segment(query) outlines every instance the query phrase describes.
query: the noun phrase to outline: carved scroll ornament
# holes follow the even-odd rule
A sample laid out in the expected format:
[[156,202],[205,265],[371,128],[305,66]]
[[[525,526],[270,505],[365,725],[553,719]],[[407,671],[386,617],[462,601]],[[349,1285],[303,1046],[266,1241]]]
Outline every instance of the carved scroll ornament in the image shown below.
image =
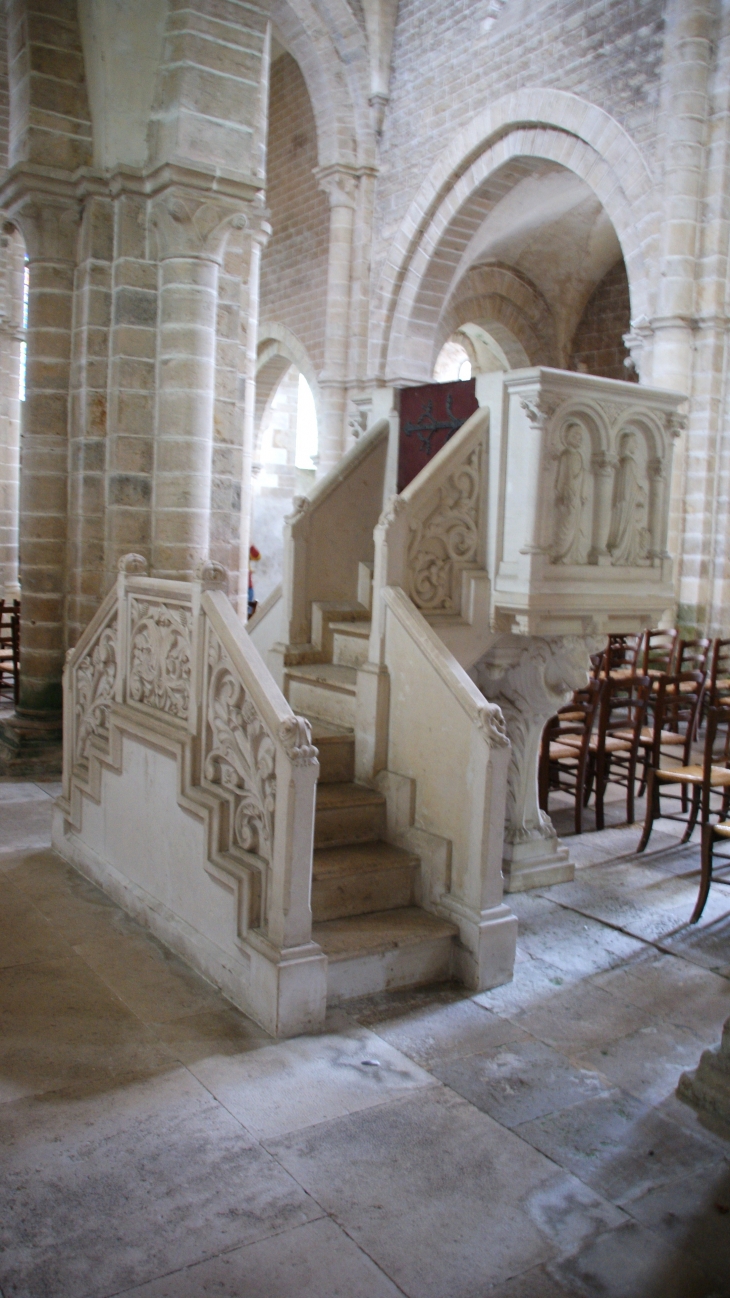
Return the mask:
[[113,701],[117,676],[117,616],[115,611],[112,620],[103,628],[95,642],[77,665],[75,672],[75,704],[74,715],[75,727],[74,760],[77,764],[86,760],[90,739],[95,736],[108,742],[109,730],[109,712]]
[[131,701],[147,705],[181,720],[187,719],[189,712],[191,679],[192,635],[192,612],[188,609],[160,602],[131,599],[130,604],[130,648],[128,696]]
[[408,554],[409,595],[419,609],[435,612],[452,612],[456,610],[455,587],[458,568],[476,562],[479,537],[479,511],[481,472],[481,446],[476,446],[463,463],[453,471],[436,496],[435,502],[422,519],[412,522]]
[[[204,775],[211,783],[219,784],[233,796],[233,811],[231,833],[233,844],[258,855],[268,862],[272,858],[276,793],[276,751],[274,742],[242,684],[233,673],[232,666],[219,641],[211,632],[208,655],[208,686],[206,704],[206,730],[204,760]],[[298,733],[290,739],[306,739],[306,735]]]

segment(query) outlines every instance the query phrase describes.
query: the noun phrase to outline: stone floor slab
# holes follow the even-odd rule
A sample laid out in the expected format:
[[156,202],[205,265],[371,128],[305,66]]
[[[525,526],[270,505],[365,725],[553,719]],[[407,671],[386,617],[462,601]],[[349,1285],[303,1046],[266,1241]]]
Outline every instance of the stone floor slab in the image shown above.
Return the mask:
[[456,1002],[426,1006],[414,1012],[371,1024],[373,1031],[381,1038],[425,1068],[437,1062],[472,1054],[513,1041],[522,1040],[525,1035],[518,1027],[468,999]]
[[648,1026],[652,1020],[649,1012],[632,1005],[626,1005],[588,980],[577,985],[558,990],[550,1000],[523,1010],[514,1016],[514,1021],[535,1037],[549,1045],[574,1054],[581,1054],[597,1046],[620,1038],[642,1026]]
[[562,1173],[493,1120],[447,1090],[436,1088],[273,1141],[267,1145],[281,1162],[410,1298],[474,1298],[517,1274],[560,1254],[623,1220],[617,1210]]
[[609,1200],[624,1206],[649,1189],[676,1179],[716,1161],[716,1149],[711,1141],[690,1132],[623,1091],[615,1090],[515,1128],[519,1135]]
[[333,1014],[328,1021],[330,1030],[319,1036],[299,1037],[232,1058],[209,1059],[189,1065],[195,1075],[257,1138],[269,1138],[380,1104],[417,1088],[434,1086],[433,1077],[369,1030],[351,1022],[344,1014]]
[[528,1038],[464,1058],[438,1063],[433,1069],[435,1075],[453,1090],[504,1125],[510,1128],[607,1091],[607,1084],[594,1069],[574,1067],[563,1055],[542,1043]]
[[623,966],[598,975],[592,979],[593,983],[625,1003],[634,1005],[671,1024],[692,1029],[703,1040],[707,1032],[712,1040],[719,1040],[723,1023],[730,1014],[730,981],[686,960],[645,947],[638,955],[628,960]]
[[24,798],[15,801],[5,800],[0,803],[0,854],[35,848],[47,848],[50,844],[53,801],[42,792],[38,798],[28,799]]
[[580,1056],[575,1062],[585,1068],[598,1070],[611,1082],[645,1103],[656,1105],[675,1092],[681,1072],[695,1067],[702,1049],[715,1043],[714,1031],[705,1042],[689,1028],[659,1021],[648,1025],[616,1041],[611,1041]]
[[402,1293],[361,1249],[330,1219],[321,1219],[224,1254],[127,1292],[127,1298],[229,1298],[397,1298]]
[[237,1245],[263,1238],[322,1215],[321,1211],[271,1155],[267,1155],[184,1068],[105,1094],[64,1094],[2,1106],[3,1174],[0,1188],[0,1286],[6,1298],[80,1298],[113,1294]]
[[72,953],[67,943],[60,938],[56,930],[27,898],[4,877],[0,874],[0,968],[8,968],[17,964],[28,964],[38,960],[70,957]]
[[[550,1265],[549,1272],[554,1278],[569,1285],[573,1293],[593,1298],[600,1294],[602,1298],[721,1298],[714,1283],[701,1269],[695,1260],[686,1253],[669,1248],[651,1232],[632,1222],[589,1242],[585,1247],[572,1257]],[[722,1298],[729,1292],[726,1287],[722,1292]]]
[[631,1215],[647,1227],[670,1247],[690,1253],[714,1282],[717,1289],[730,1293],[730,1147],[727,1157],[701,1171],[651,1190],[633,1201],[630,1207]]

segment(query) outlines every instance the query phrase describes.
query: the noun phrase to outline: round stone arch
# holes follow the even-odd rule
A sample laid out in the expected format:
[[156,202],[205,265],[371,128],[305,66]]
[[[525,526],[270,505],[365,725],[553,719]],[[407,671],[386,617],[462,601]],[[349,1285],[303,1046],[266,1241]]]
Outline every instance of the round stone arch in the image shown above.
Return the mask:
[[493,264],[473,267],[462,279],[441,315],[432,347],[431,372],[443,344],[465,324],[472,323],[480,326],[493,335],[514,369],[527,365],[558,366],[555,324],[551,309],[536,287],[526,278],[511,268]]
[[346,0],[331,0],[326,8],[308,0],[270,0],[270,15],[286,47],[299,66],[307,88],[316,123],[319,165],[323,167],[338,164],[352,166],[371,160],[369,154],[372,150],[368,100],[368,61],[365,37]]
[[259,327],[259,342],[257,351],[254,450],[254,461],[259,450],[262,418],[267,404],[288,368],[293,364],[305,378],[312,392],[317,416],[318,429],[323,427],[323,415],[322,396],[315,369],[305,348],[296,336],[286,326],[276,323],[262,323]]
[[[438,318],[450,291],[458,258],[486,214],[484,195],[494,177],[496,203],[508,168],[514,182],[539,164],[556,164],[582,179],[601,202],[616,231],[628,272],[633,316],[650,315],[647,261],[658,227],[653,180],[642,154],[623,128],[603,110],[573,95],[558,91],[528,90],[504,97],[482,113],[440,155],[412,203],[385,260],[379,286],[382,326],[374,338],[373,368],[388,379],[407,378],[423,382],[430,360]],[[430,276],[428,296],[422,291]]]

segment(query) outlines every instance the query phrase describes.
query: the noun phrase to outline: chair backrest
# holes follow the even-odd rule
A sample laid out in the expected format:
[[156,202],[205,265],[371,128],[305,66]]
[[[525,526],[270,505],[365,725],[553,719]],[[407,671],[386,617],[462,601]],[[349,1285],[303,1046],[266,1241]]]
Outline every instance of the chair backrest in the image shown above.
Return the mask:
[[660,676],[653,697],[653,738],[651,763],[656,769],[661,763],[662,736],[667,731],[684,737],[684,760],[687,760],[696,729],[697,713],[702,701],[704,678],[700,672],[686,672],[680,674]]
[[644,676],[634,675],[622,678],[607,678],[604,685],[599,716],[598,743],[597,748],[599,755],[605,744],[606,738],[618,731],[631,733],[633,744],[638,746],[641,730],[645,722],[646,714],[651,688],[651,679]]
[[614,671],[621,671],[634,674],[640,669],[644,636],[644,632],[633,634],[609,634],[605,648],[598,653],[591,655],[593,676],[597,678],[602,674],[607,675]]
[[724,700],[730,700],[730,639],[715,639],[713,647],[711,661],[709,687],[709,702],[711,707],[720,705]]
[[675,659],[677,673],[690,672],[698,672],[705,676],[708,669],[708,660],[710,656],[711,642],[708,638],[698,638],[694,639],[679,639]]
[[644,640],[643,667],[643,675],[655,675],[660,672],[670,674],[674,669],[678,633],[676,629],[655,629],[646,631]]
[[703,760],[702,800],[703,816],[703,823],[707,823],[710,811],[711,780],[713,767],[730,767],[730,707],[721,706],[708,709]]

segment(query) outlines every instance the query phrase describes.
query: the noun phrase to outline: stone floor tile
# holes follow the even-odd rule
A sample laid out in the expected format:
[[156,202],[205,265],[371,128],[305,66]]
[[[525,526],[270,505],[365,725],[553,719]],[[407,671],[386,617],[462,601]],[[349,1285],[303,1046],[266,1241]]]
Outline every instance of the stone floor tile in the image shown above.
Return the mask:
[[496,1286],[484,1291],[484,1298],[575,1298],[575,1290],[572,1286],[568,1288],[549,1275],[546,1266],[542,1265],[513,1278],[505,1284]]
[[581,1054],[593,1048],[626,1035],[641,1026],[648,1026],[651,1021],[649,1012],[623,1003],[591,982],[583,982],[577,985],[557,990],[552,998],[520,1011],[513,1020],[531,1034],[547,1044],[574,1054]]
[[45,792],[49,796],[55,799],[63,794],[63,784],[61,780],[38,780],[37,783],[39,788]]
[[41,792],[38,798],[0,802],[0,853],[8,853],[32,849],[50,847],[53,801],[46,795]]
[[700,1171],[646,1192],[630,1204],[630,1214],[650,1229],[670,1246],[692,1254],[718,1288],[730,1293],[730,1145],[727,1158]]
[[324,1218],[226,1253],[127,1292],[125,1298],[223,1298],[381,1298],[398,1298],[402,1293],[373,1261],[329,1218]]
[[0,780],[0,804],[33,801],[44,801],[50,796],[58,796],[50,794],[48,789],[45,785],[28,781]]
[[207,1009],[220,1009],[220,993],[148,932],[125,918],[121,933],[111,929],[102,935],[94,934],[85,941],[73,944],[73,949],[89,967],[144,1023],[157,1023],[172,1020]]
[[573,976],[588,976],[621,964],[644,949],[644,943],[557,904],[548,895],[527,892],[510,897],[510,905],[518,917],[519,942],[522,952],[546,961],[561,970]]
[[174,1065],[174,1057],[74,954],[67,959],[45,960],[0,970],[0,1098],[5,1101],[86,1081],[102,1086],[112,1085],[115,1078],[138,1073],[146,1074]]
[[[588,1242],[575,1256],[548,1265],[548,1272],[556,1279],[571,1286],[571,1292],[593,1298],[600,1294],[602,1298],[721,1298],[714,1284],[689,1254],[671,1249],[651,1232],[633,1221]],[[729,1290],[723,1289],[722,1298]]]
[[188,1065],[201,1082],[257,1137],[266,1139],[383,1103],[416,1088],[435,1085],[432,1077],[372,1032],[348,1020],[344,1015],[334,1014],[329,1021],[330,1030],[321,1035],[299,1037],[232,1058],[211,1058]]
[[500,1017],[469,999],[453,1003],[429,1006],[411,1013],[376,1023],[372,1029],[380,1037],[422,1066],[427,1067],[436,1062],[468,1055],[513,1041],[523,1040],[525,1034],[508,1020]]
[[115,1090],[112,1094],[60,1095],[6,1105],[0,1110],[3,1132],[3,1175],[0,1184],[0,1286],[6,1298],[77,1298],[114,1294],[233,1247],[270,1236],[323,1214],[275,1159],[265,1152],[184,1068]]
[[562,1173],[493,1120],[447,1090],[434,1087],[404,1099],[295,1133],[266,1144],[281,1162],[410,1298],[472,1298],[541,1263],[616,1225],[622,1219],[617,1210]]
[[696,1066],[703,1048],[715,1044],[715,1033],[709,1033],[709,1039],[703,1040],[688,1028],[660,1021],[648,1025],[616,1041],[611,1041],[578,1057],[575,1062],[582,1067],[599,1070],[613,1084],[648,1104],[658,1104],[675,1091],[681,1073]]
[[689,1028],[696,1032],[702,1041],[709,1032],[711,1041],[719,1040],[723,1023],[730,1014],[730,981],[686,960],[645,947],[642,952],[622,966],[596,976],[591,981],[622,1001],[650,1011],[654,1017],[675,1025]]
[[463,1058],[438,1063],[432,1068],[436,1077],[484,1112],[488,1113],[504,1126],[511,1127],[569,1106],[608,1090],[608,1086],[595,1070],[575,1067],[560,1053],[538,1041],[528,1038]]
[[721,888],[717,884],[713,884],[705,913],[698,926],[686,927],[664,940],[663,947],[687,961],[698,965],[730,980],[730,887]]
[[[22,852],[5,858],[5,875],[14,886],[32,901],[35,907],[47,918],[70,945],[81,943],[99,935],[106,936],[109,932],[136,933],[144,931],[97,887],[86,879],[51,850]],[[0,869],[3,861],[0,857]]]
[[503,1017],[513,1019],[526,1009],[549,1003],[557,991],[579,980],[551,962],[528,955],[521,951],[518,937],[518,948],[512,981],[487,991],[479,993],[472,998],[476,1003]]
[[25,964],[41,959],[68,958],[72,954],[69,945],[61,939],[54,928],[20,891],[0,875],[0,968],[5,968],[18,964]]
[[223,1002],[219,1008],[207,1009],[160,1023],[154,1022],[148,1025],[151,1032],[165,1044],[172,1055],[182,1063],[191,1064],[213,1057],[236,1055],[273,1044],[274,1039],[250,1019],[234,1007],[226,1008]]
[[559,1164],[576,1175],[586,1184],[612,1202],[625,1205],[650,1188],[675,1179],[716,1161],[716,1148],[710,1140],[683,1127],[622,1091],[616,1090],[516,1127],[517,1134]]

